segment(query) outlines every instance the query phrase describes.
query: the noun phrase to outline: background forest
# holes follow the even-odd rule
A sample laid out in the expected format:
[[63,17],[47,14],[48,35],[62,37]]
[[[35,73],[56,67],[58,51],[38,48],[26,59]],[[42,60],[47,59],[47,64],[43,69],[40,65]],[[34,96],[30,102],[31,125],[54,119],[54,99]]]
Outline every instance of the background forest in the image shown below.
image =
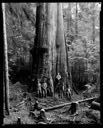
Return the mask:
[[[75,84],[79,82],[77,86],[80,86],[79,83],[83,84],[83,85],[90,82],[97,85],[97,82],[99,85],[100,73],[100,36],[99,38],[100,32],[100,4],[98,3],[64,3],[63,6],[63,11],[64,25],[65,35],[66,45],[68,49],[68,71],[72,70],[71,72],[72,80]],[[6,6],[7,28],[8,51],[9,61],[9,74],[10,80],[14,83],[19,80],[25,81],[28,76],[32,71],[32,57],[30,53],[30,51],[33,47],[35,43],[34,40],[35,36],[35,32],[36,12],[36,3],[7,3]]]

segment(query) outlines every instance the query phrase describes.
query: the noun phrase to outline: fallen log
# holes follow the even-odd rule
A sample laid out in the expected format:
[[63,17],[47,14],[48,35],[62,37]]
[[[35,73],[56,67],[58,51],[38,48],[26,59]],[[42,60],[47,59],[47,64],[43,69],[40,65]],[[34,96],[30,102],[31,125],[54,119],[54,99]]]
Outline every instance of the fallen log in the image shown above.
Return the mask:
[[91,97],[93,98],[89,98],[82,100],[74,101],[67,103],[62,104],[51,107],[47,108],[44,108],[44,109],[46,112],[52,110],[64,107],[65,106],[71,105],[73,103],[82,103],[83,102],[95,100],[97,97]]

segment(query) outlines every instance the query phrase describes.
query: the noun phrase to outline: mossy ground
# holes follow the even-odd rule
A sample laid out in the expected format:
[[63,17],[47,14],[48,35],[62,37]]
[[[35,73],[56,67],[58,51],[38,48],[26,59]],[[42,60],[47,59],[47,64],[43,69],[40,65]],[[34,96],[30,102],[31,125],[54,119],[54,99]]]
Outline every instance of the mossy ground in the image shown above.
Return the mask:
[[[24,103],[19,106],[16,107],[16,105],[23,101],[23,96],[24,92],[27,92],[28,95],[31,99],[32,103],[35,103],[35,100],[36,98],[34,93],[28,93],[27,90],[27,85],[23,85],[19,82],[10,85],[10,114],[9,116],[5,116],[4,120],[4,124],[16,124],[17,118],[20,117],[23,124],[36,124],[36,122],[33,118],[29,116],[29,107]],[[85,103],[81,103],[83,104],[80,104],[78,110],[78,114],[74,116],[69,114],[68,112],[69,106],[66,106],[60,109],[56,109],[52,111],[46,112],[46,115],[49,120],[51,123],[52,124],[68,124],[72,123],[87,124],[99,124],[100,122],[100,111],[93,110],[88,108],[87,105],[89,104]],[[48,97],[46,98],[37,98],[39,102],[40,107],[44,108],[49,107],[50,107],[61,104],[69,102],[67,99],[63,98],[64,99],[59,99],[57,95],[55,95],[55,98]],[[73,101],[77,101],[78,100],[83,99],[82,93],[81,95],[79,95],[73,94],[72,99]],[[99,94],[94,94],[97,95]]]

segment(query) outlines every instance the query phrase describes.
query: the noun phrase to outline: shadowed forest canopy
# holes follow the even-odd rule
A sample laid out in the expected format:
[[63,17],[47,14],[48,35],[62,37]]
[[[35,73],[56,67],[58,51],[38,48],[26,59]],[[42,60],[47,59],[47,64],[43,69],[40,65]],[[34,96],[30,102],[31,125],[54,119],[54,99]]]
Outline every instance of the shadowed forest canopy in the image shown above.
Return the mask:
[[[37,38],[40,39],[43,35],[39,36],[37,31],[37,34],[35,29],[40,30],[35,27],[38,22],[40,28],[39,19],[43,22],[42,18],[47,22],[43,23],[45,28],[42,29],[46,32],[41,32],[41,34],[44,34],[44,41],[49,41],[49,46],[44,46],[44,53],[45,55],[40,58],[43,59],[42,57],[49,57],[48,66],[45,67],[49,69],[48,71],[55,79],[57,72],[63,73],[63,71],[58,71],[61,69],[63,70],[64,68],[59,66],[65,61],[64,67],[67,66],[65,69],[65,73],[68,72],[68,77],[70,81],[72,81],[73,85],[78,88],[82,86],[87,83],[91,83],[96,84],[99,80],[100,66],[100,41],[99,37],[100,31],[99,21],[100,15],[100,3],[63,3],[62,6],[57,4],[57,5],[44,4],[38,11],[43,11],[42,12],[44,17],[37,17],[35,16],[40,14],[37,14],[37,9],[40,5],[36,3],[6,3],[6,14],[7,36],[8,46],[9,68],[9,76],[10,80],[14,83],[19,80],[22,82],[28,82],[28,76],[33,74],[35,72],[33,69],[35,66],[35,60],[32,56],[35,48],[38,47],[40,42],[37,42]],[[49,52],[45,52],[46,47],[49,47]],[[45,72],[40,69],[36,72]],[[58,10],[62,7],[62,13]],[[59,6],[56,11],[55,6]],[[55,61],[55,56],[57,56],[58,51],[58,56]],[[59,33],[56,37],[56,32]],[[42,39],[43,45],[45,44]],[[64,53],[59,51],[63,50]],[[64,37],[62,37],[64,31]],[[52,43],[56,41],[56,44]],[[60,44],[61,42],[61,46],[59,46]],[[52,61],[50,65],[51,59]],[[47,19],[44,18],[48,17]],[[38,37],[35,36],[38,35]]]

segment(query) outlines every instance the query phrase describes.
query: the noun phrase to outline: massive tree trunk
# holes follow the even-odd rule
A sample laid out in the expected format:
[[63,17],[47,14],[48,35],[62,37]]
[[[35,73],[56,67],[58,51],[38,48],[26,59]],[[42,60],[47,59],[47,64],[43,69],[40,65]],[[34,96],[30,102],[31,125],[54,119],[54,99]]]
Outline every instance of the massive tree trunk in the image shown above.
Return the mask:
[[46,9],[48,9],[47,13],[48,11],[47,25],[47,29],[48,33],[47,38],[48,36],[49,50],[49,62],[50,74],[53,78],[54,81],[56,74],[56,58],[57,54],[56,49],[56,39],[57,25],[57,4],[55,3],[48,3],[48,8]]
[[57,56],[57,64],[58,64],[57,68],[57,72],[61,72],[60,73],[62,76],[64,80],[65,81],[66,81],[67,73],[67,64],[66,60],[67,62],[66,57],[66,48],[64,34],[64,30],[63,19],[62,4],[61,3],[57,3],[57,33],[56,42]]
[[38,4],[37,8],[36,17],[36,35],[34,48],[33,53],[34,51],[33,55],[35,56],[33,56],[35,60],[33,61],[35,61],[34,64],[34,73],[37,74],[37,77],[42,78],[40,77],[46,76],[48,77],[49,70],[48,63],[49,51],[49,47],[47,35],[48,31],[47,33],[47,4],[45,3],[41,3],[43,4]]
[[9,115],[9,84],[8,69],[8,57],[7,42],[6,27],[6,23],[5,8],[5,3],[2,3],[2,7],[3,17],[3,25],[4,39],[4,69],[3,76],[4,78],[3,79],[4,93],[4,98],[5,98],[4,100],[5,104],[4,102],[5,106],[6,114]]
[[34,70],[35,74],[38,74],[37,77],[42,78],[42,76],[50,77],[51,76],[53,77],[53,81],[54,80],[57,73],[58,72],[60,72],[65,81],[67,71],[66,56],[66,52],[64,34],[63,19],[62,8],[62,4],[58,3],[43,3],[37,6],[36,25],[36,35],[34,47],[33,51],[34,63]]
[[56,48],[55,44],[56,38],[56,32],[57,24],[56,20],[57,14],[57,5],[52,3],[43,3],[37,6],[36,23],[36,34],[34,50],[32,50],[36,53],[33,53],[35,58],[36,58],[34,64],[34,73],[39,75],[36,77],[40,77],[41,78],[43,76],[50,77],[52,74],[53,78],[56,74]]

